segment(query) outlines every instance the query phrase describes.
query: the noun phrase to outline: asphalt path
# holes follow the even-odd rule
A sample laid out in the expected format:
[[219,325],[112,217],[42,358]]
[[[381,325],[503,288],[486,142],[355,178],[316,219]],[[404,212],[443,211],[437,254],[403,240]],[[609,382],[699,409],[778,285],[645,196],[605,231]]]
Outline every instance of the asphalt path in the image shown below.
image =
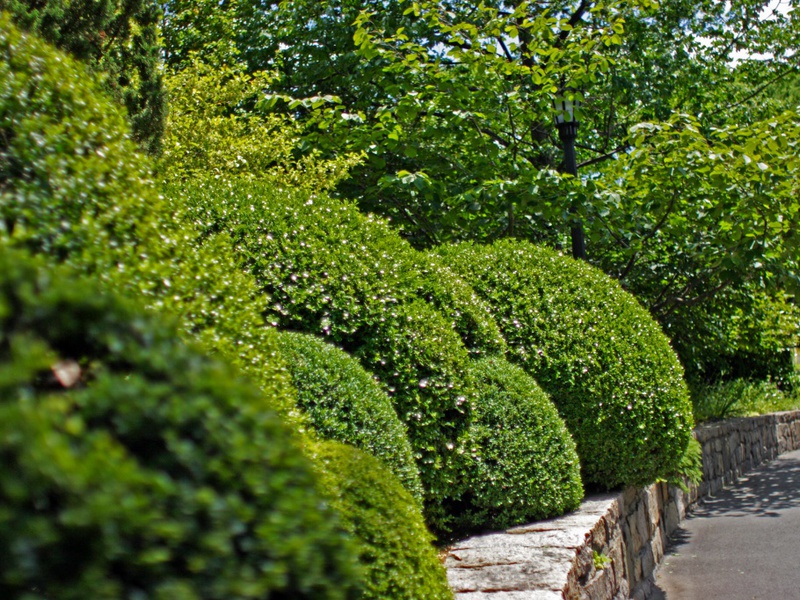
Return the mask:
[[742,478],[735,486],[707,499],[693,511],[673,537],[665,558],[657,573],[655,589],[649,600],[775,600],[800,600],[800,450],[786,454]]

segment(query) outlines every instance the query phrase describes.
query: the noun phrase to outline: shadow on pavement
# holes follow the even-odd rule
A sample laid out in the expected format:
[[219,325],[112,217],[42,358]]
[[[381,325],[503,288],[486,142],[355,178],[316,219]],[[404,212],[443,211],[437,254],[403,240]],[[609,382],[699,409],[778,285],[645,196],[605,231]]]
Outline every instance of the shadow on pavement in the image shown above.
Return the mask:
[[[717,496],[705,498],[687,515],[687,519],[701,519],[715,517],[779,517],[784,510],[800,507],[800,459],[795,452],[791,457],[787,456],[781,457],[741,478],[733,487],[719,492]],[[684,546],[690,542],[691,534],[683,527],[679,527],[669,539],[665,559],[671,554],[678,554]],[[647,600],[680,600],[679,598],[669,597],[665,591],[654,582],[647,596]]]
[[668,600],[667,596],[663,590],[656,585],[652,588],[650,593],[647,597],[647,600]]
[[739,480],[734,487],[720,492],[714,497],[707,497],[692,511],[691,518],[697,518],[720,516],[754,516],[775,517],[779,516],[779,511],[800,506],[800,459],[784,457],[776,460]]

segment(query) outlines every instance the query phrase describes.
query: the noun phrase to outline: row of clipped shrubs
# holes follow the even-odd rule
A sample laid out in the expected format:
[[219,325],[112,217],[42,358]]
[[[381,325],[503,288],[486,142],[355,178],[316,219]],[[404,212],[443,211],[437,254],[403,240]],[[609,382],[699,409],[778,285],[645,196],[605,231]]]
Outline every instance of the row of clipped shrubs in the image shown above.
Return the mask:
[[[226,177],[154,184],[148,161],[136,153],[123,118],[80,65],[16,29],[3,17],[0,21],[0,125],[3,129],[0,279],[0,455],[0,591],[10,598],[152,597],[157,598],[446,598],[450,595],[429,531],[442,538],[561,514],[579,506],[585,484],[602,489],[651,481],[677,470],[691,434],[691,411],[680,367],[663,334],[637,302],[592,267],[516,240],[488,246],[458,245],[423,254],[413,249],[384,221],[363,215],[352,205],[320,194]],[[30,260],[29,253],[66,265],[56,268]]]
[[316,194],[277,192],[267,184],[247,182],[207,183],[168,188],[168,195],[185,203],[196,220],[226,230],[261,288],[271,299],[266,318],[276,325],[323,335],[349,351],[389,389],[401,419],[407,424],[413,447],[422,454],[421,475],[431,502],[437,504],[439,491],[452,500],[451,469],[460,470],[458,448],[475,416],[472,410],[480,393],[468,365],[480,356],[501,356],[522,367],[550,395],[577,444],[585,483],[604,488],[647,482],[675,469],[692,430],[689,405],[681,368],[664,335],[642,307],[617,284],[592,267],[522,241],[505,240],[486,247],[469,244],[441,247],[425,256],[412,249],[384,221],[361,215],[354,206]]

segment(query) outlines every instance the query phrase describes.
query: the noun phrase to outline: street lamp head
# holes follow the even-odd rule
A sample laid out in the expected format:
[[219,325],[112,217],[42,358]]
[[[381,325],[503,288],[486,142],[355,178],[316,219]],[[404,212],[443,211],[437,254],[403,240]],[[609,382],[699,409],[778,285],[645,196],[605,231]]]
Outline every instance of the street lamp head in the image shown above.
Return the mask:
[[572,140],[576,139],[579,122],[576,119],[575,112],[580,109],[580,101],[572,97],[560,96],[554,102],[554,106],[556,113],[556,123],[562,140],[568,139]]
[[570,98],[562,97],[557,98],[554,102],[556,113],[556,120],[557,124],[570,123],[575,121],[575,111],[577,103]]

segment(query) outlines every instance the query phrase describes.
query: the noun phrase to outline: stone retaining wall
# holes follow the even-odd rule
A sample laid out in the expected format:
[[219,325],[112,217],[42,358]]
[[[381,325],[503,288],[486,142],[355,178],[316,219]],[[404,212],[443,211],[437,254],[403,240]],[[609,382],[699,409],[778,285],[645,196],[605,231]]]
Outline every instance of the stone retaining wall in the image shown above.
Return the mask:
[[697,428],[694,435],[703,447],[704,478],[700,485],[690,487],[688,494],[675,487],[660,483],[641,488],[630,488],[621,494],[592,497],[583,502],[579,510],[566,516],[463,540],[449,548],[446,559],[448,578],[458,600],[621,600],[646,598],[652,585],[653,571],[663,556],[668,538],[679,525],[689,507],[699,499],[716,492],[750,470],[784,452],[800,448],[800,410],[758,417],[737,419]]
[[711,425],[706,425],[695,430],[695,437],[703,447],[704,478],[692,498],[693,503],[698,498],[713,494],[734,482],[741,476],[759,465],[775,458],[780,454],[800,447],[800,410],[749,418],[735,419]]

